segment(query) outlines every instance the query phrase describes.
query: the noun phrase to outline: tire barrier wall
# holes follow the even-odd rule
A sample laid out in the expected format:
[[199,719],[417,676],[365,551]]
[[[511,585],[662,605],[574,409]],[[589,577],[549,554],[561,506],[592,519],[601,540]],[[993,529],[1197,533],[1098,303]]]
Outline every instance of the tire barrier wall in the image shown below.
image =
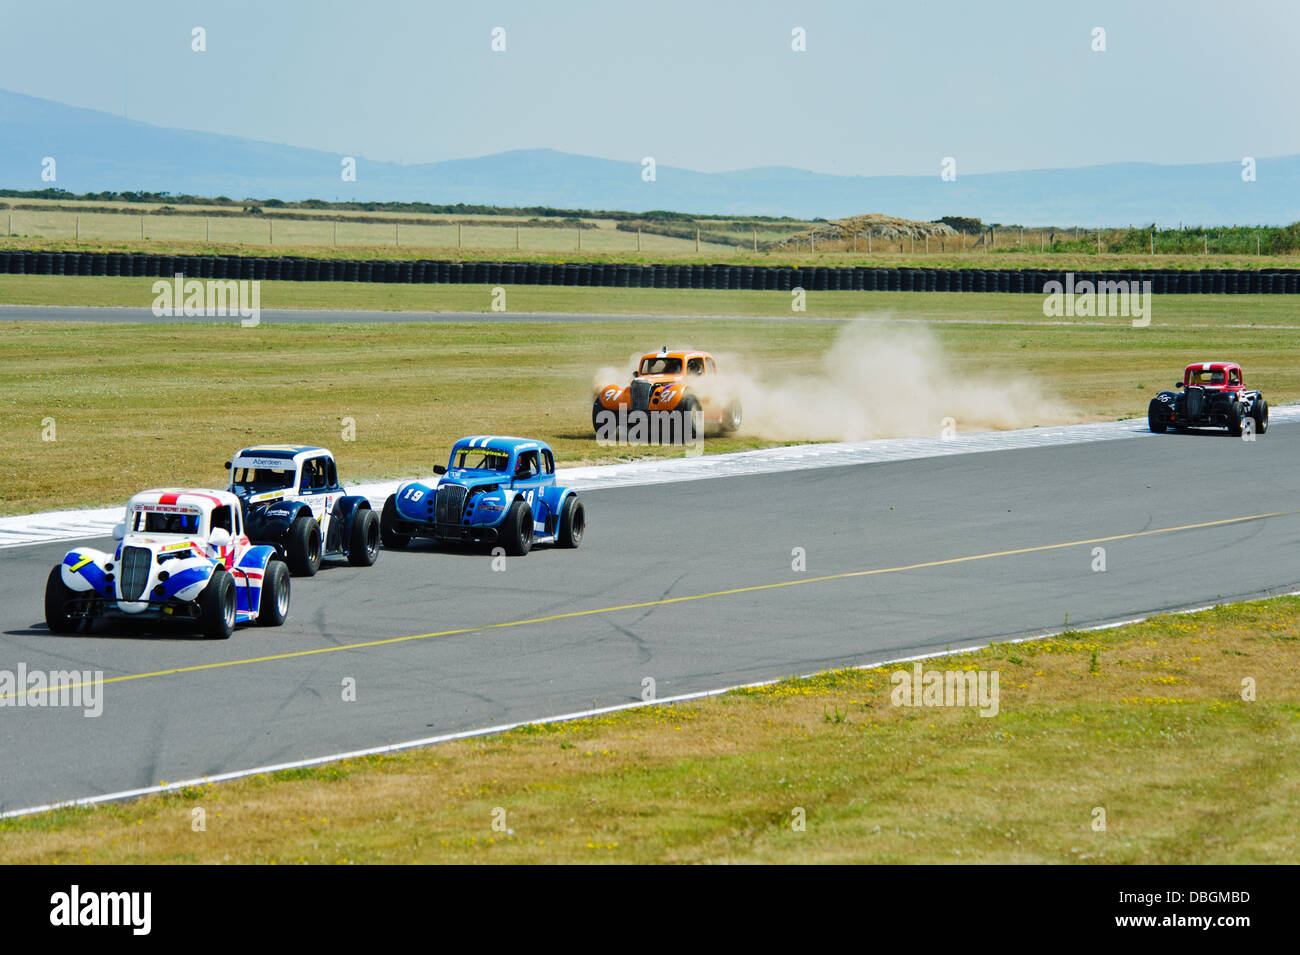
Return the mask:
[[[539,285],[644,288],[788,291],[799,286],[808,291],[1001,292],[1043,295],[1047,283],[1067,283],[1066,271],[844,267],[812,267],[804,268],[691,264],[667,265],[519,262],[470,262],[390,260],[359,261],[322,259],[58,252],[0,251],[0,274],[166,277],[181,273],[188,278],[317,282],[372,282],[434,284]],[[1099,282],[1150,282],[1153,294],[1300,294],[1300,269],[1232,270],[1165,270],[1073,271],[1075,293],[1085,281],[1100,293]]]

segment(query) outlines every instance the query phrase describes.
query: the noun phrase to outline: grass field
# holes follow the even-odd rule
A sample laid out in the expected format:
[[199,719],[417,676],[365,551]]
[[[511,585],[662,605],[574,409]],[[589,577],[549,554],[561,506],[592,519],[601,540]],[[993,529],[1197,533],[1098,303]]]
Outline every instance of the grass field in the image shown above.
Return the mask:
[[[452,323],[291,325],[267,322],[247,330],[236,323],[139,325],[7,322],[0,330],[0,513],[23,513],[61,507],[119,504],[140,488],[162,484],[213,485],[225,480],[220,466],[237,447],[267,441],[317,443],[332,447],[349,482],[429,473],[457,437],[486,430],[539,436],[552,443],[562,464],[681,453],[668,448],[600,449],[589,427],[594,372],[664,343],[689,344],[740,357],[766,381],[816,377],[842,326],[814,321],[753,322],[719,318],[661,321],[648,317],[640,322]],[[881,293],[817,293],[810,296],[808,316],[871,317],[929,323],[954,375],[1029,377],[1066,403],[1080,421],[1142,415],[1152,394],[1170,385],[1186,362],[1208,356],[1240,360],[1274,405],[1300,398],[1300,370],[1293,361],[1299,335],[1286,302],[1275,296],[1166,297],[1156,300],[1153,326],[1050,324],[1036,296]],[[512,287],[510,308],[560,312],[790,315],[785,294]],[[485,309],[490,299],[487,287],[264,283],[263,307],[432,308]],[[150,280],[0,277],[0,300],[148,305]],[[709,453],[767,446],[772,440],[744,428],[738,436],[706,442]],[[356,440],[343,440],[348,418]]]
[[[502,735],[184,790],[127,803],[60,811],[0,822],[0,863],[774,862],[779,863],[1296,863],[1300,849],[1300,692],[1292,675],[1300,665],[1300,599],[1292,597],[1152,620],[1110,631],[1075,633],[930,662],[926,669],[974,669],[999,673],[999,713],[986,719],[969,707],[899,707],[892,704],[890,668],[838,671],[688,703],[516,730]],[[204,810],[205,830],[195,831],[195,810]],[[1244,700],[1246,679],[1255,683],[1255,699]]]

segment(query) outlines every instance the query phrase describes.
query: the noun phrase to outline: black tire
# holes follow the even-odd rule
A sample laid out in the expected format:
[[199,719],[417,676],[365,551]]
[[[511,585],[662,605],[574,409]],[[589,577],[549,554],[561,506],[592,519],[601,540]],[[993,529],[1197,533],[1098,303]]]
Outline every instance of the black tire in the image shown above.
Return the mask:
[[724,410],[721,423],[721,431],[725,434],[732,434],[738,431],[743,419],[741,402],[737,399],[728,404]]
[[396,529],[397,515],[394,497],[390,496],[383,506],[380,524],[381,541],[385,548],[402,549],[408,545],[411,539],[409,535],[399,533]]
[[264,573],[257,622],[258,626],[281,626],[285,621],[289,612],[291,589],[291,580],[287,565],[282,561],[274,559],[268,562]]
[[1227,415],[1227,431],[1230,436],[1239,437],[1242,433],[1243,427],[1243,421],[1242,410],[1240,404],[1234,401],[1229,404]]
[[531,549],[533,538],[533,517],[530,505],[520,497],[515,497],[501,526],[501,544],[509,556],[526,556]]
[[[684,444],[688,443],[687,436],[689,432],[692,436],[692,440],[697,439],[703,435],[704,427],[702,417],[698,414],[701,410],[700,403],[694,395],[688,394],[680,400],[676,410],[676,425],[678,429],[676,437],[678,442]],[[692,429],[692,419],[700,421],[700,426],[698,431]]]
[[1269,412],[1267,401],[1261,396],[1256,399],[1252,407],[1251,415],[1255,423],[1255,435],[1262,435],[1266,433],[1268,428]]
[[232,576],[223,568],[216,568],[208,584],[198,597],[200,612],[200,629],[208,639],[228,639],[232,634],[235,626],[236,602],[235,584]]
[[319,525],[308,513],[302,513],[294,521],[289,530],[286,545],[286,552],[290,569],[294,575],[307,577],[314,576],[319,568],[321,560],[321,537]]
[[576,548],[580,545],[585,529],[585,508],[575,495],[571,494],[564,502],[559,519],[559,526],[558,543],[561,548]]
[[377,559],[380,542],[380,534],[379,519],[372,509],[366,508],[356,512],[353,516],[347,557],[352,566],[372,566]]
[[1157,399],[1151,399],[1148,410],[1148,422],[1150,432],[1159,434],[1163,433],[1169,428],[1169,410],[1165,404]]
[[[598,419],[602,412],[608,411],[616,416],[618,413],[605,408],[598,399],[593,401],[592,414],[592,422],[593,432],[599,437],[601,433],[601,428]],[[615,428],[617,428],[617,417],[615,417]]]
[[56,565],[51,571],[47,579],[44,601],[45,619],[50,632],[60,634],[73,632],[77,626],[77,622],[69,617],[66,611],[66,604],[76,597],[76,593],[63,582],[61,571],[62,565]]

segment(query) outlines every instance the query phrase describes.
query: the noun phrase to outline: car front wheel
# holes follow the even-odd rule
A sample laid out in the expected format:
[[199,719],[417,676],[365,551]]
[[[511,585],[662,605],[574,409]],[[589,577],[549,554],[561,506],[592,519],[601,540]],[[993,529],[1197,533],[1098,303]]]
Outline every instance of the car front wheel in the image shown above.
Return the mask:
[[381,538],[384,548],[403,549],[408,545],[411,539],[409,535],[399,533],[396,528],[397,520],[397,512],[394,498],[390,496],[384,503],[380,524]]
[[1153,433],[1164,433],[1169,425],[1169,411],[1166,405],[1157,399],[1153,399],[1149,404],[1148,415],[1149,430]]
[[293,574],[300,576],[315,576],[321,561],[321,538],[319,524],[305,513],[298,516],[290,527],[286,550],[290,568]]
[[44,602],[45,617],[48,628],[53,633],[71,633],[76,627],[76,622],[67,614],[67,603],[77,596],[62,580],[62,565],[56,565],[48,576]]
[[236,594],[233,577],[223,568],[216,568],[208,584],[199,596],[200,624],[203,634],[210,639],[228,639],[234,631],[236,615]]
[[1230,403],[1226,414],[1228,434],[1235,437],[1242,435],[1243,418],[1241,405],[1234,401]]
[[506,517],[502,523],[502,533],[501,542],[509,556],[523,556],[528,554],[531,549],[533,538],[533,517],[531,508],[525,500],[517,497],[512,503]]

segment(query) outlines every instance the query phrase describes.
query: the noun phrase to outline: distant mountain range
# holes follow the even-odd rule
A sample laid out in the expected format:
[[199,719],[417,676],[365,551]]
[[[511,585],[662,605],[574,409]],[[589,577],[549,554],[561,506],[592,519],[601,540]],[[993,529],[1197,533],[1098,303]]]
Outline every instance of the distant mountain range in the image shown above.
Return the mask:
[[[356,182],[342,182],[340,154],[215,134],[167,128],[0,90],[0,188],[39,189],[54,186],[74,192],[138,190],[234,198],[414,201],[587,209],[836,218],[871,212],[928,220],[947,215],[975,216],[987,222],[1032,225],[1281,225],[1300,220],[1300,156],[1257,159],[1255,182],[1243,182],[1241,161],[1187,165],[1129,163],[1005,173],[964,174],[958,164],[956,181],[940,181],[938,156],[933,176],[835,176],[779,166],[709,174],[660,165],[654,182],[642,181],[641,157],[622,162],[544,150],[518,150],[476,158],[408,165],[356,158]],[[43,157],[56,159],[56,182],[41,180]]]

